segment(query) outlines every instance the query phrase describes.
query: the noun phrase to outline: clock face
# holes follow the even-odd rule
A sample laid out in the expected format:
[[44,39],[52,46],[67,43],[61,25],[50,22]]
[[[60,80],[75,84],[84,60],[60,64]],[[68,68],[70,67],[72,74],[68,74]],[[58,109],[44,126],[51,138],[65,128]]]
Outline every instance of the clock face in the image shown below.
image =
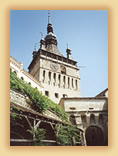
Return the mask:
[[51,62],[50,67],[53,71],[57,71],[59,68],[59,67],[56,63],[52,63]]

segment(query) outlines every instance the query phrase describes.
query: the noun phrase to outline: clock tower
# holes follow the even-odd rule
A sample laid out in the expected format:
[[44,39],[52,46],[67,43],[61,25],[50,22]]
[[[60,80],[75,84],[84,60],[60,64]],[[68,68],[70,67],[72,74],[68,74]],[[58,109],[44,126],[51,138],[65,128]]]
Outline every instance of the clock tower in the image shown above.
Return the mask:
[[47,35],[43,38],[40,40],[40,47],[37,52],[35,49],[33,52],[33,58],[28,68],[31,75],[42,84],[44,88],[43,93],[44,95],[49,96],[49,98],[53,100],[54,102],[59,103],[59,102],[61,98],[70,97],[80,97],[80,83],[79,70],[77,66],[77,62],[74,60],[73,59],[71,55],[71,51],[68,47],[66,50],[67,54],[67,58],[66,56],[65,58],[59,50],[57,44],[58,44],[56,35],[53,32],[53,28],[51,23],[50,22],[50,15],[48,15]]

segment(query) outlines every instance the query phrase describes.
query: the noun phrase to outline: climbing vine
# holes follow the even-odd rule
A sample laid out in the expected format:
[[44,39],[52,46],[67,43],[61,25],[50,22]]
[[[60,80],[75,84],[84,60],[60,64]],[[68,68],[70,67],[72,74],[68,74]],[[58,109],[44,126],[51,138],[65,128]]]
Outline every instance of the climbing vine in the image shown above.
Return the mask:
[[62,146],[71,146],[76,145],[77,142],[80,142],[80,138],[79,131],[76,126],[71,125],[65,126],[64,126],[60,124],[59,124],[57,125],[56,126],[56,131],[57,131],[56,135],[56,139],[57,145]]
[[[69,123],[68,118],[69,120],[69,117],[67,113],[58,105],[52,101],[52,100],[47,97],[42,95],[37,89],[32,88],[29,84],[22,80],[18,78],[16,74],[10,70],[10,88],[15,90],[23,94],[25,94],[30,98],[26,100],[30,105],[32,109],[36,110],[38,112],[42,113],[46,111],[47,110],[49,110],[58,116],[63,121],[67,123]],[[20,111],[25,111],[20,108],[15,106],[11,106],[10,120],[10,124],[11,130],[10,129],[11,137],[11,138],[32,139],[33,129],[33,127],[30,127],[27,122],[27,125],[26,123],[26,119],[23,117],[17,115],[14,111],[14,110],[19,112]],[[75,143],[80,141],[80,137],[78,129],[75,126],[69,125],[64,126],[60,124],[57,124],[55,128],[56,129],[55,133],[56,137],[56,142],[58,146],[71,146],[77,144]],[[45,145],[40,141],[44,139],[45,139],[46,130],[42,128],[38,128],[35,132],[35,138],[33,144],[34,146],[38,146]]]
[[22,80],[18,78],[16,74],[10,70],[10,88],[13,89],[17,90],[17,91],[27,95],[29,98],[28,103],[31,105],[32,109],[36,110],[38,112],[42,113],[46,111],[46,110],[50,110],[51,111],[55,114],[61,119],[62,119],[62,120],[67,122],[68,120],[68,114],[64,111],[60,105],[58,105],[46,96],[43,96],[42,93],[39,92],[38,89],[34,88],[32,88],[29,84]]

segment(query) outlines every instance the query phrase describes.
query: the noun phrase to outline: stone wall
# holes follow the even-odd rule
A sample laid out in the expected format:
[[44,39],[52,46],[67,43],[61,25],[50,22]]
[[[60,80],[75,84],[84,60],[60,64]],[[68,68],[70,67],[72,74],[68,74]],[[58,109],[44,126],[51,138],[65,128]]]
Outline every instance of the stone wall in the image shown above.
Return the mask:
[[[29,99],[28,96],[22,94],[12,89],[10,89],[10,103],[16,104],[25,108],[31,109],[32,110],[30,105],[28,103],[29,100],[27,99]],[[42,114],[46,115],[45,116],[53,118],[58,120],[61,121],[61,119],[53,113],[50,111],[48,110]]]
[[[89,127],[91,127],[96,130],[97,128],[100,129],[103,134],[104,138],[104,142],[103,145],[107,145],[108,137],[108,99],[105,97],[94,97],[90,98],[69,98],[61,99],[60,104],[64,109],[70,116],[70,121],[79,128],[80,128],[84,131],[84,135],[86,135],[86,132]],[[95,128],[96,126],[96,129]]]

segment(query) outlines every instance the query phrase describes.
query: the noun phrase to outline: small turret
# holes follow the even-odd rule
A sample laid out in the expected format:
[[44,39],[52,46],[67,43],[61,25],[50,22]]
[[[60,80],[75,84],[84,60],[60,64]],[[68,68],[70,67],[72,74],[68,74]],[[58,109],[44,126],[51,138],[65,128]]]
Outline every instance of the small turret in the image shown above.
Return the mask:
[[41,36],[40,45],[40,49],[45,49],[45,40],[44,40],[42,32],[41,31]]
[[37,43],[35,43],[34,48],[34,50],[32,54],[34,59],[34,57],[35,57],[37,53],[36,48]]
[[33,58],[37,55],[37,51],[34,50],[32,54],[33,54]]
[[67,58],[72,60],[73,59],[71,55],[71,51],[68,47],[68,43],[67,46],[67,50],[66,48]]

